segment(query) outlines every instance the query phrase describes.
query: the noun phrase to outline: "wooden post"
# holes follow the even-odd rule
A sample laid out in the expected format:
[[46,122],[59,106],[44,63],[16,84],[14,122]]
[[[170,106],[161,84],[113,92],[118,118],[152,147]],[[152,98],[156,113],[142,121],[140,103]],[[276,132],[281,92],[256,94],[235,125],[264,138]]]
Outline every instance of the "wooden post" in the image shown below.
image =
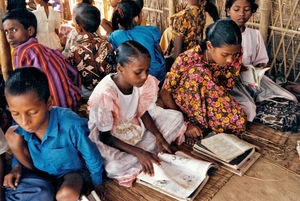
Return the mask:
[[170,17],[174,15],[175,13],[175,1],[177,0],[169,0],[169,20],[170,18]]
[[6,38],[5,34],[3,30],[2,19],[6,11],[5,7],[4,0],[0,0],[0,53],[1,69],[3,76],[4,80],[6,80],[8,76],[8,71],[12,70],[12,64],[11,60],[10,47],[6,39]]
[[260,12],[261,10],[260,17],[260,25],[259,29],[261,33],[265,43],[266,45],[267,40],[269,24],[270,24],[270,20],[271,6],[271,0],[261,0],[260,3]]
[[64,19],[67,20],[71,20],[72,19],[70,7],[70,0],[64,0],[63,6],[64,10],[63,9],[64,15]]

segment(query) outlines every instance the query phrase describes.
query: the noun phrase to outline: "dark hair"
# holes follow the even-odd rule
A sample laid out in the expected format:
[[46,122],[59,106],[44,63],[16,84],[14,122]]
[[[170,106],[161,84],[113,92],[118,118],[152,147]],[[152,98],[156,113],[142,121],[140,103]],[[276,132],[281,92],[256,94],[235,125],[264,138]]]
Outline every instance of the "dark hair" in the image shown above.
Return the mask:
[[14,9],[26,9],[26,4],[25,0],[8,0],[7,3],[7,10],[10,11]]
[[82,0],[81,4],[82,3],[84,3],[88,4],[93,5],[94,1],[93,3],[93,0]]
[[7,20],[16,20],[23,25],[26,30],[30,27],[34,27],[34,33],[32,37],[34,37],[36,36],[37,24],[37,20],[35,15],[31,12],[26,9],[13,9],[5,14],[2,20],[2,24],[3,23]]
[[112,21],[112,27],[114,30],[118,30],[120,25],[126,30],[132,29],[134,27],[133,23],[133,19],[140,14],[141,10],[135,2],[131,1],[122,1],[122,2],[118,4],[116,9],[113,14]]
[[209,13],[208,14],[212,17],[214,22],[215,22],[220,19],[218,12],[218,10],[214,3],[213,3],[208,0],[205,6],[205,11]]
[[106,58],[107,62],[108,62],[113,65],[119,64],[122,66],[131,62],[131,58],[136,57],[137,57],[140,55],[144,55],[147,57],[151,58],[149,51],[141,44],[139,42],[132,40],[131,40],[121,43],[115,51],[115,53],[109,53],[107,57]]
[[50,1],[48,0],[42,0],[46,3],[48,3]]
[[79,6],[76,10],[76,14],[75,19],[77,24],[81,26],[84,30],[91,33],[96,32],[99,27],[100,23],[100,11],[94,6],[87,4],[86,4]]
[[210,41],[212,43],[213,47],[220,47],[225,44],[228,45],[236,45],[241,44],[242,39],[241,32],[238,26],[233,20],[229,19],[220,19],[213,24],[208,26],[206,30],[206,38],[205,40],[201,42],[201,47],[202,51],[207,49],[206,44],[207,41]]
[[7,80],[5,84],[5,92],[6,94],[15,95],[21,95],[27,93],[31,91],[35,91],[37,94],[40,100],[47,102],[50,96],[48,81],[47,77],[44,72],[35,67],[23,67],[21,68],[14,70],[16,71],[11,71]]
[[[225,11],[227,18],[228,16],[227,10],[230,9],[236,0],[226,0],[225,7]],[[250,3],[251,7],[251,12],[254,13],[257,11],[258,6],[255,2],[255,0],[246,0]]]
[[144,6],[144,0],[131,0],[131,1],[135,2],[138,7],[142,10]]

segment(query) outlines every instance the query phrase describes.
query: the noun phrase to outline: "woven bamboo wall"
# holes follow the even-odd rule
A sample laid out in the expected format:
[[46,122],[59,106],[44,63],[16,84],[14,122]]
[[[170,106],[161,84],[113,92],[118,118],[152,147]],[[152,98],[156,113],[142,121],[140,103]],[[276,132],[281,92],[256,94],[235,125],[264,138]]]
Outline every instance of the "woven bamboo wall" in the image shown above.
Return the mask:
[[[278,76],[282,76],[291,81],[300,82],[300,57],[299,53],[300,49],[300,4],[299,0],[271,0],[271,13],[266,46],[267,46],[268,52],[270,58],[269,65],[271,69],[269,73]],[[145,4],[144,15],[147,23],[158,27],[162,32],[168,25],[168,0],[161,0],[157,1],[149,0],[145,0]],[[260,23],[260,13],[263,11],[259,8],[249,21],[248,25],[249,27],[259,29]],[[215,0],[221,17],[225,17],[225,0]],[[183,2],[186,0],[175,0],[175,6]],[[257,0],[257,4],[261,3]]]

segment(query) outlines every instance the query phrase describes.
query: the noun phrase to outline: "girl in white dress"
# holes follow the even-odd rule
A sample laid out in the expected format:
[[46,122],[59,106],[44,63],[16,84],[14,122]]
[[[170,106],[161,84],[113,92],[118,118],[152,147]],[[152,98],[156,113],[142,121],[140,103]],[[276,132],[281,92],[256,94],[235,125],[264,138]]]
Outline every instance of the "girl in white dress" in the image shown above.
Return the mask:
[[37,9],[33,12],[35,15],[37,19],[37,36],[38,42],[44,45],[53,49],[63,50],[62,49],[58,35],[58,34],[61,23],[61,17],[59,12],[55,11],[52,7],[48,2],[50,0],[35,0],[36,6],[37,4]]
[[157,97],[159,81],[154,77],[149,75],[150,59],[151,58],[146,48],[136,41],[128,41],[123,43],[117,48],[115,57],[117,73],[110,74],[103,78],[94,90],[88,102],[90,113],[89,119],[90,137],[93,142],[95,142],[104,160],[104,164],[108,177],[116,179],[120,185],[130,187],[137,176],[142,171],[153,176],[153,163],[159,164],[160,160],[157,155],[158,152],[172,152],[170,143],[176,140],[179,145],[184,141],[184,133],[186,129],[184,122],[183,115],[178,111],[160,108],[155,104]]

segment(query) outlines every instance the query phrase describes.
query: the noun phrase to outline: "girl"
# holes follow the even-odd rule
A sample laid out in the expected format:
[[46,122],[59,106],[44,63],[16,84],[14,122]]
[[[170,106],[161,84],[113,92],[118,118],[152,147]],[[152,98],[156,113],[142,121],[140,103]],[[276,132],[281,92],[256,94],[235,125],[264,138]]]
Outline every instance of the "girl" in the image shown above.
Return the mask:
[[169,54],[172,59],[171,63],[176,59],[179,54],[183,52],[196,46],[202,40],[203,32],[205,24],[205,12],[204,7],[207,1],[197,0],[187,0],[187,7],[182,11],[178,13],[171,17],[173,37],[172,38],[174,46],[173,46],[172,50],[170,50]]
[[181,111],[185,114],[188,125],[186,135],[190,137],[195,137],[202,136],[202,132],[223,132],[238,133],[245,130],[246,116],[238,104],[229,93],[235,82],[240,70],[241,64],[241,34],[238,26],[231,20],[226,19],[224,20],[218,20],[206,34],[207,38],[198,46],[181,54],[176,60],[166,78],[161,94],[163,102],[168,108]]
[[142,16],[141,8],[137,6],[136,2],[130,1],[125,1],[118,4],[116,9],[113,15],[112,24],[114,30],[118,30],[110,34],[108,39],[112,46],[116,49],[120,43],[130,40],[134,40],[140,43],[147,48],[151,56],[151,63],[149,71],[151,75],[155,76],[159,81],[163,82],[166,73],[165,62],[163,57],[160,52],[160,48],[159,43],[161,35],[159,29],[153,26],[139,26],[141,22]]
[[128,41],[120,44],[116,51],[115,60],[117,64],[117,73],[108,75],[97,85],[88,102],[90,111],[89,122],[89,127],[91,131],[90,137],[93,142],[95,142],[105,162],[105,168],[109,178],[117,179],[120,185],[130,187],[141,170],[153,176],[153,163],[159,164],[160,160],[155,153],[160,152],[171,152],[170,143],[176,139],[179,145],[184,141],[184,137],[185,127],[182,114],[174,110],[165,110],[155,105],[158,91],[158,80],[152,76],[148,75],[150,64],[150,55],[146,48],[135,41]]
[[[252,15],[257,10],[258,6],[255,2],[255,0],[227,0],[225,5],[226,11],[227,16],[231,18],[239,27],[242,33],[242,37],[243,59],[242,61],[243,65],[248,65],[250,64],[257,67],[266,67],[269,60],[265,45],[261,35],[259,31],[254,29],[249,28],[245,26],[246,23]],[[241,106],[247,114],[247,120],[251,121],[255,118],[256,114],[256,102],[260,102],[277,97],[278,97],[297,102],[296,97],[291,93],[275,84],[271,79],[266,76],[265,75],[261,81],[261,86],[259,90],[243,85],[241,81],[238,81],[236,85],[233,89],[231,93],[234,98]]]
[[58,38],[58,33],[61,23],[61,17],[59,13],[59,12],[53,10],[52,6],[47,2],[50,0],[34,0],[37,5],[37,10],[33,11],[37,19],[37,36],[36,36],[39,42],[40,43],[44,45],[53,49],[63,50],[62,49],[62,45],[61,47],[59,36]]

